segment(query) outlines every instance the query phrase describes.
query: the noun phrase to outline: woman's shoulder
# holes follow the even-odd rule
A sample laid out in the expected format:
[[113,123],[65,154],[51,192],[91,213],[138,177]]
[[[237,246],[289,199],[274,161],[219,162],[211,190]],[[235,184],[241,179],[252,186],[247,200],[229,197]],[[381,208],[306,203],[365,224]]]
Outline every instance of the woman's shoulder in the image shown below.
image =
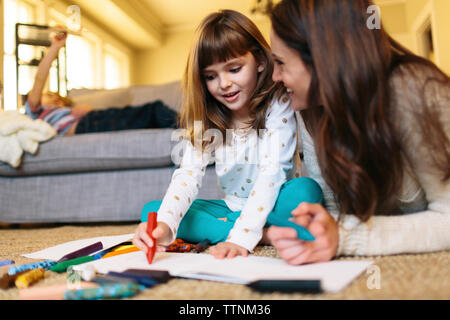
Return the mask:
[[393,111],[398,114],[396,111],[405,112],[420,112],[425,110],[422,108],[435,108],[447,104],[450,100],[450,82],[447,76],[436,68],[431,66],[419,63],[405,63],[399,65],[393,70],[389,79],[390,97]]
[[448,78],[445,74],[435,67],[426,64],[415,62],[408,63],[401,63],[393,69],[389,78],[389,85],[393,91],[404,91],[404,89],[411,90],[407,92],[408,95],[417,93],[420,94],[424,92],[427,88],[435,83],[442,84],[443,86],[442,90],[448,90],[449,87]]

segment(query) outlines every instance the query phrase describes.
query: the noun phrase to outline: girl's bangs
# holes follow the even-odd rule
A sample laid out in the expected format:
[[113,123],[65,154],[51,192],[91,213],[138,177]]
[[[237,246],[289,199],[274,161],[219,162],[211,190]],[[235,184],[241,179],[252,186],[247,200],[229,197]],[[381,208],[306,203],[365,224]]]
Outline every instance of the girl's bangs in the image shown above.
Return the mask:
[[205,30],[201,41],[199,41],[198,58],[200,71],[213,64],[223,62],[245,55],[249,50],[250,52],[251,45],[247,39],[239,33],[231,29],[223,30],[214,29],[210,30]]

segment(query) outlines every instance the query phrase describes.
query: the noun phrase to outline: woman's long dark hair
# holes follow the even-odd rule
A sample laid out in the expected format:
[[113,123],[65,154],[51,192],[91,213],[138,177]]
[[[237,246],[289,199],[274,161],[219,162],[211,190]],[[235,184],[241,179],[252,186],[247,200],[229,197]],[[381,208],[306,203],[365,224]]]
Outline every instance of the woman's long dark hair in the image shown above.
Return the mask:
[[[430,81],[439,81],[450,88],[449,78],[432,63],[413,54],[392,39],[383,29],[369,29],[367,25],[367,8],[374,3],[368,0],[282,0],[271,12],[272,29],[289,47],[296,50],[310,71],[312,78],[308,96],[310,108],[301,112],[305,123],[314,140],[319,165],[325,180],[334,192],[341,213],[355,214],[363,221],[375,214],[396,214],[397,199],[406,166],[404,152],[392,115],[393,108],[390,81],[393,72],[402,69],[396,67],[416,64],[428,68],[433,77]],[[424,142],[433,154],[434,165],[443,173],[443,181],[450,180],[450,144],[436,109],[424,107],[417,112]]]

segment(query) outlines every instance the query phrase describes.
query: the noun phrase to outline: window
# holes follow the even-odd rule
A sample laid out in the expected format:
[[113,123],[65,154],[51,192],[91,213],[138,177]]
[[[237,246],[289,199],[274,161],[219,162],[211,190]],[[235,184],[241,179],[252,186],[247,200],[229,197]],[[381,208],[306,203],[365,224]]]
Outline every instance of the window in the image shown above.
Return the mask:
[[111,89],[123,87],[130,85],[129,84],[128,76],[129,72],[129,66],[128,61],[126,56],[118,50],[111,46],[106,45],[104,49],[104,89]]
[[66,43],[67,51],[67,71],[68,87],[69,89],[78,88],[87,88],[91,89],[96,88],[95,67],[95,58],[96,56],[95,43],[84,38],[69,35]]
[[[4,69],[4,110],[17,110],[16,82],[17,80],[16,68],[15,45],[15,25],[17,22],[28,23],[33,23],[36,18],[36,8],[32,3],[22,0],[4,0],[4,53],[3,57]],[[33,68],[23,68],[21,71],[21,78],[26,80],[19,82],[19,94],[26,94],[31,88],[34,72]],[[21,54],[19,57],[20,60],[29,61],[34,57],[34,48],[30,47],[26,48],[21,48]]]
[[[89,29],[89,23],[84,24],[85,19],[82,19],[83,31],[83,37],[69,35],[66,43],[67,57],[67,68],[68,90],[81,88],[96,89],[113,89],[129,85],[129,56],[114,46],[104,41],[101,35],[95,33]],[[51,16],[50,25],[65,25],[66,16],[53,9],[49,11]]]
[[[65,56],[60,53],[60,62],[67,66],[67,87],[66,89],[60,73],[61,94],[65,94],[66,90],[77,88],[99,89],[101,88],[112,89],[129,85],[130,58],[126,48],[103,30],[84,18],[82,37],[69,35],[66,44],[66,53],[67,61],[64,60]],[[4,88],[4,110],[18,110],[18,99],[16,92],[17,81],[15,47],[15,26],[17,22],[30,24],[67,25],[67,19],[66,12],[53,6],[39,0],[4,0],[4,53],[3,58]],[[33,67],[21,66],[19,70],[20,74],[18,91],[19,95],[25,95],[31,90],[37,68]],[[19,60],[27,62],[40,57],[46,48],[21,45]],[[57,72],[56,61],[50,71],[48,90],[57,91]],[[117,46],[113,45],[107,41],[117,42]],[[90,27],[98,33],[91,32]]]

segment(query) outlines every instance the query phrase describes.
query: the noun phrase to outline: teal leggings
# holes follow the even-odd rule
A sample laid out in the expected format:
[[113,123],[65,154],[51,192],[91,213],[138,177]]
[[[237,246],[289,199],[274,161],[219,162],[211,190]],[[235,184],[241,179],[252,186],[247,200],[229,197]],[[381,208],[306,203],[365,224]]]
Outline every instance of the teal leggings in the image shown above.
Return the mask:
[[[192,243],[197,243],[207,239],[213,244],[225,241],[235,222],[241,214],[241,211],[231,211],[223,200],[205,200],[197,199],[192,204],[182,220],[178,229],[176,237]],[[291,213],[301,202],[318,203],[323,203],[323,193],[318,183],[311,178],[301,177],[286,182],[282,185],[276,202],[272,211],[269,213],[265,227],[273,225],[282,226],[290,226],[296,228],[300,238],[307,240],[315,240],[308,231],[292,222],[287,220],[292,217]],[[150,201],[143,207],[141,215],[141,221],[146,223],[148,212],[158,212],[161,205],[162,201]],[[221,218],[227,218],[226,221],[218,220]]]

